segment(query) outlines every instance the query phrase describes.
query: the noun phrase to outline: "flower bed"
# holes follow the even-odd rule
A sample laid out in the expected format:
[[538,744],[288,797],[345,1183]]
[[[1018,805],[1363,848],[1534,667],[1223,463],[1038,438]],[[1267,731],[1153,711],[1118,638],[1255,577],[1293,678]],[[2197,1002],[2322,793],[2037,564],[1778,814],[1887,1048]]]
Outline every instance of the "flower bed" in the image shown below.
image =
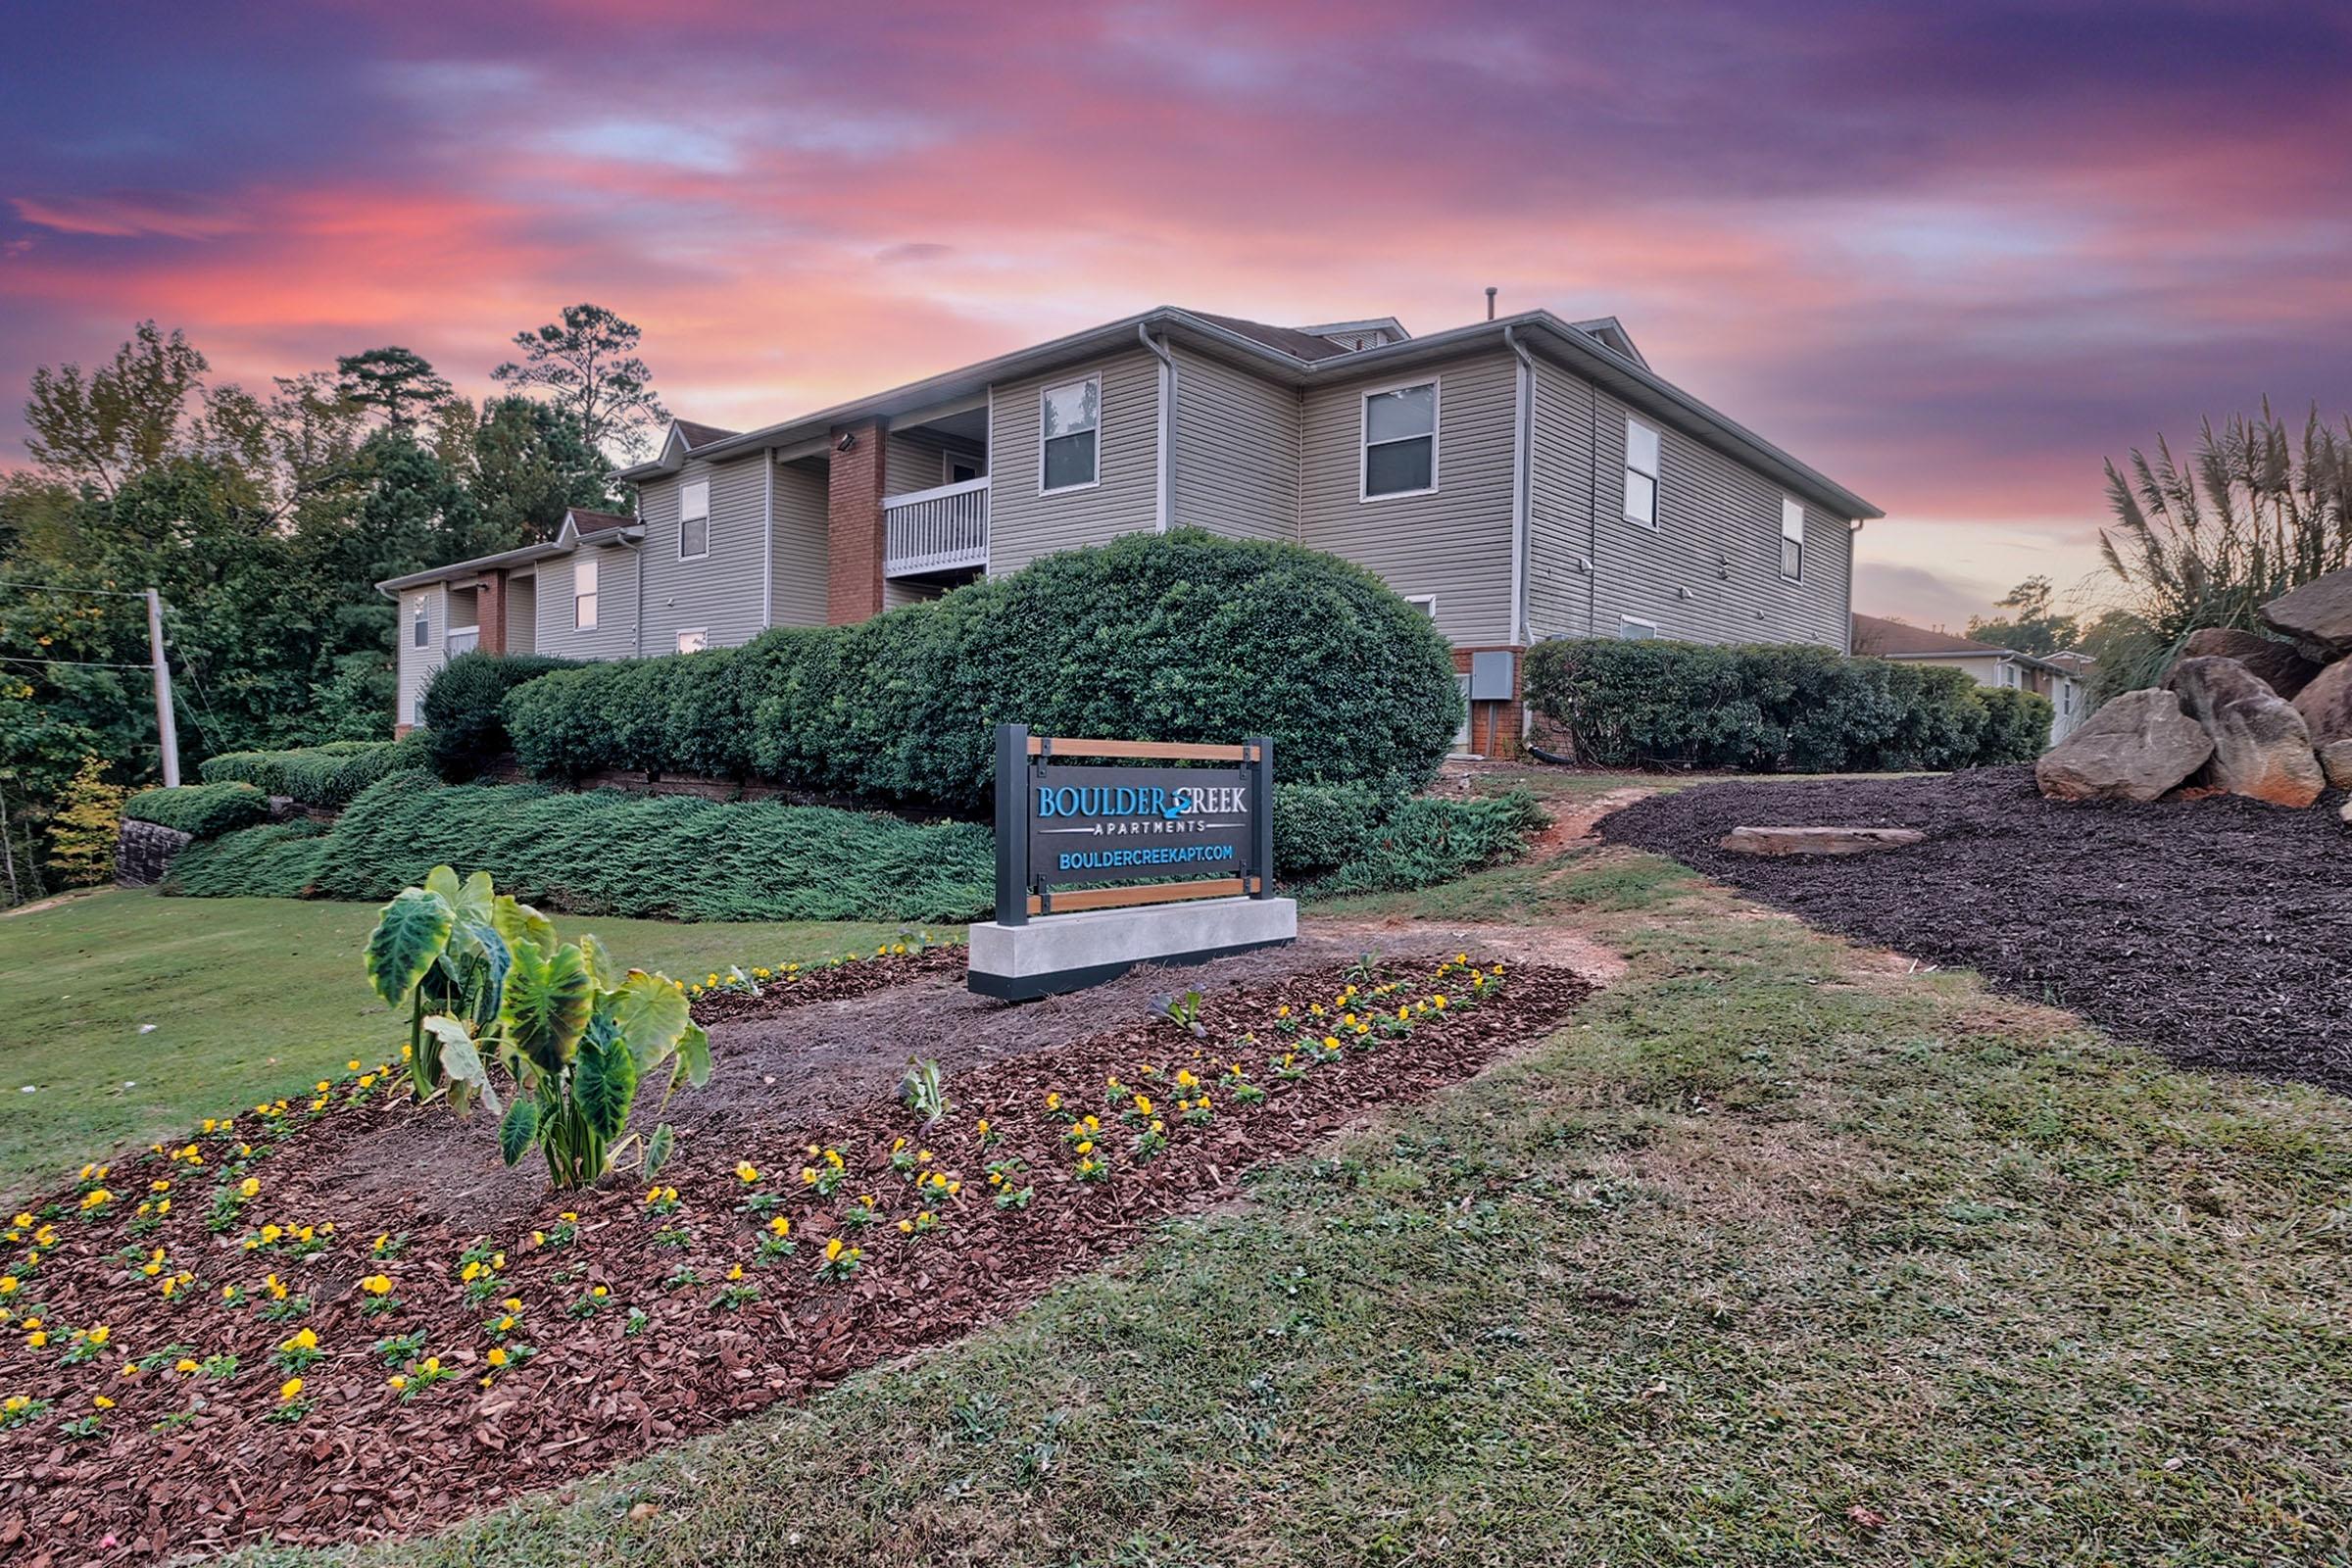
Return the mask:
[[850,955],[838,959],[750,966],[736,965],[723,973],[711,972],[685,985],[695,1020],[705,1025],[775,1013],[813,1002],[846,1000],[904,983],[918,976],[959,969],[964,962],[965,947],[920,933],[914,938],[882,945],[871,955]]
[[832,1126],[747,1128],[738,1146],[670,1167],[654,1187],[550,1196],[529,1231],[484,1238],[403,1224],[395,1186],[340,1198],[320,1180],[370,1139],[422,1114],[390,1067],[357,1065],[307,1097],[251,1110],[112,1167],[87,1167],[70,1188],[16,1218],[0,1306],[0,1552],[15,1560],[79,1562],[210,1548],[263,1537],[314,1544],[415,1529],[607,1465],[988,1321],[1169,1216],[1212,1202],[1251,1164],[1300,1150],[1370,1106],[1427,1093],[1557,1024],[1590,989],[1568,971],[1475,965],[1461,959],[1419,974],[1366,970],[1301,976],[1206,1000],[1176,998],[1165,1016],[982,1067],[946,1085],[955,1106],[928,1130],[897,1100],[873,1100]]

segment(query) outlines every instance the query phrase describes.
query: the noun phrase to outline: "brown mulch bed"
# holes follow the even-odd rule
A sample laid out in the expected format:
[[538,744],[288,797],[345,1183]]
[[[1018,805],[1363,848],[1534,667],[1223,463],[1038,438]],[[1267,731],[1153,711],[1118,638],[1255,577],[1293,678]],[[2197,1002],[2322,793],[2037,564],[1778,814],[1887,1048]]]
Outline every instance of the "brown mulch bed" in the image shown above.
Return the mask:
[[693,996],[692,1014],[707,1029],[751,1018],[771,1016],[814,1003],[840,1001],[874,994],[921,977],[963,976],[967,955],[961,944],[929,946],[906,954],[879,955],[839,962],[801,966],[784,977],[761,982],[759,993],[706,989]]
[[[781,1056],[727,1049],[720,1066],[745,1081],[662,1180],[677,1189],[675,1213],[652,1215],[643,1188],[535,1197],[514,1227],[489,1232],[506,1264],[479,1303],[463,1299],[459,1260],[479,1230],[417,1214],[479,1207],[417,1201],[418,1161],[479,1162],[481,1132],[453,1127],[445,1110],[338,1086],[329,1109],[263,1146],[263,1117],[202,1140],[203,1172],[150,1154],[119,1163],[103,1180],[123,1197],[86,1223],[67,1193],[39,1272],[18,1287],[0,1357],[0,1393],[55,1402],[0,1439],[0,1559],[47,1565],[149,1558],[267,1538],[316,1544],[421,1529],[639,1454],[1002,1316],[1162,1221],[1229,1196],[1248,1166],[1304,1149],[1372,1107],[1416,1099],[1558,1025],[1592,988],[1569,970],[1517,965],[1488,1003],[1463,1007],[1460,972],[1440,981],[1454,1004],[1412,1029],[1284,1083],[1268,1064],[1287,1045],[1275,1009],[1330,1003],[1347,980],[1330,960],[1309,974],[1242,970],[1246,983],[1202,986],[1203,1040],[1127,1006],[1095,1016],[1134,1020],[1037,1051],[987,1057],[950,1078],[955,1113],[926,1133],[875,1075],[896,1079],[896,1051],[868,1049],[867,1092],[840,1113],[811,1118],[791,1099],[758,1099]],[[1103,1098],[1105,1078],[1166,1083],[1180,1067],[1211,1080],[1236,1058],[1268,1098],[1250,1105],[1220,1086],[1206,1126],[1168,1119],[1172,1147],[1146,1164]],[[122,1250],[131,1205],[168,1173],[177,1204],[138,1245],[198,1275],[169,1302]],[[920,1211],[916,1188],[889,1162],[899,1139],[911,1137],[963,1192],[930,1200],[942,1227],[909,1239],[895,1228]],[[403,1399],[374,1342],[419,1330],[454,1377]],[[1047,1094],[1104,1117],[1110,1179],[1085,1183]],[[260,1194],[222,1237],[203,1229],[214,1175],[235,1180],[234,1146],[252,1139]],[[337,1227],[329,1250],[304,1261],[244,1251],[237,1243],[265,1220]],[[323,1358],[302,1371],[307,1413],[281,1425],[274,1348],[301,1328],[315,1331]],[[257,1295],[270,1270],[310,1310],[278,1323],[220,1300],[224,1283]],[[798,1250],[762,1264],[755,1255],[766,1215],[743,1209],[750,1193],[775,1194]],[[840,1150],[851,1174],[830,1200],[800,1183],[808,1140]],[[482,1384],[501,1298],[524,1303],[508,1343],[536,1352]],[[854,1278],[828,1284],[813,1273],[827,1239],[846,1235],[866,1250]],[[1012,1158],[1036,1197],[1021,1209],[995,1205],[986,1167]],[[862,1026],[855,999],[798,1013],[812,1034]],[[362,1315],[360,1280],[381,1267],[401,1310],[382,1318]],[[110,1326],[105,1351],[78,1367],[60,1364],[72,1329]],[[60,1430],[102,1393],[116,1400],[97,1436],[74,1441]],[[943,1008],[958,994],[938,976],[865,1004],[925,993]],[[1006,1041],[1026,1017],[1034,1040],[1055,1013],[1000,1007]],[[240,1364],[219,1381],[172,1364],[224,1353]],[[872,1193],[881,1222],[847,1232],[851,1200]],[[1423,998],[1435,989],[1426,963],[1386,968]],[[24,1318],[37,1301],[51,1343],[29,1347]],[[373,1261],[375,1236],[407,1233],[397,1259]],[[758,1298],[724,1304],[736,1265]],[[373,1154],[379,1180],[361,1186],[347,1177]],[[609,1293],[592,1316],[571,1315],[599,1285]],[[194,1408],[192,1421],[158,1435],[152,1425]],[[578,1216],[568,1243],[556,1237],[566,1208]],[[1181,1091],[1152,1092],[1166,1113]],[[161,1357],[134,1377],[122,1365]]]
[[[1922,778],[1720,783],[1652,798],[1603,819],[1603,838],[1667,855],[1819,927],[1933,963],[1973,967],[2003,992],[2077,1011],[2118,1035],[2191,1066],[2276,1075],[2352,1094],[2352,993],[2343,980],[2352,959],[2352,838],[2336,815],[2337,795],[2302,811],[2228,795],[2151,803],[2060,803],[2041,798],[2027,767],[2005,767]],[[1720,851],[1716,840],[1737,825],[1901,826],[1926,830],[1925,843],[1846,858],[1767,859]]]

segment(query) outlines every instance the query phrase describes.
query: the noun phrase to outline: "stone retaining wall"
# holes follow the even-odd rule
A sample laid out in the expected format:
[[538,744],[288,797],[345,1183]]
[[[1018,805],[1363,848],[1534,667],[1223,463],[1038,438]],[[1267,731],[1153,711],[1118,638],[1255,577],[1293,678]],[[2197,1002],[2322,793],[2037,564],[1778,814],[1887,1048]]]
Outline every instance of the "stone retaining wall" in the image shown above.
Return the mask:
[[175,857],[193,840],[189,834],[156,824],[124,818],[120,825],[115,855],[115,877],[118,885],[125,887],[150,886],[163,880]]

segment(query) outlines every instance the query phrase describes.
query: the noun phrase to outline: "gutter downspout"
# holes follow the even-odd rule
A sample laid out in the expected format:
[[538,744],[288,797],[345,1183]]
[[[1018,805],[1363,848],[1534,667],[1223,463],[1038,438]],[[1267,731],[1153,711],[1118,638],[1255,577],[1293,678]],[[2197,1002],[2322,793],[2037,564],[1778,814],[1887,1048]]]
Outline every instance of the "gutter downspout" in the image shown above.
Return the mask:
[[1852,610],[1854,564],[1854,542],[1863,528],[1865,519],[1849,519],[1849,540],[1848,557],[1844,579],[1844,626],[1843,653],[1852,658]]
[[643,607],[645,602],[643,557],[644,539],[631,545],[635,585],[635,609],[632,635],[632,657],[643,658]]
[[1535,371],[1534,361],[1509,324],[1503,328],[1503,341],[1518,361],[1515,390],[1512,518],[1512,622],[1509,640],[1523,648],[1531,642],[1527,610],[1527,582],[1532,502],[1532,428]]
[[1146,322],[1139,322],[1137,328],[1140,342],[1159,360],[1158,384],[1159,406],[1156,423],[1155,532],[1165,534],[1171,525],[1174,497],[1174,459],[1172,434],[1178,374],[1174,358],[1166,345],[1152,337]]
[[763,529],[763,570],[761,631],[773,627],[774,551],[773,513],[773,474],[776,464],[774,452],[770,450],[763,453],[762,519]]

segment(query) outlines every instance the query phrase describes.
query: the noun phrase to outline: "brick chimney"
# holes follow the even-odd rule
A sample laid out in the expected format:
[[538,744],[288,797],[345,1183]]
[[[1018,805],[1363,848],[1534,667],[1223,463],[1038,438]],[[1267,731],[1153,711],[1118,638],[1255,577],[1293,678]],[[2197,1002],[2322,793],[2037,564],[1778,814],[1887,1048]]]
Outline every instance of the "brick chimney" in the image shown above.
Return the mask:
[[886,433],[882,423],[873,422],[834,431],[829,464],[828,494],[828,623],[855,623],[879,613],[883,607],[884,531],[882,502],[885,491]]

